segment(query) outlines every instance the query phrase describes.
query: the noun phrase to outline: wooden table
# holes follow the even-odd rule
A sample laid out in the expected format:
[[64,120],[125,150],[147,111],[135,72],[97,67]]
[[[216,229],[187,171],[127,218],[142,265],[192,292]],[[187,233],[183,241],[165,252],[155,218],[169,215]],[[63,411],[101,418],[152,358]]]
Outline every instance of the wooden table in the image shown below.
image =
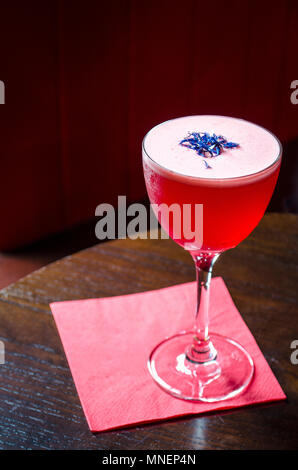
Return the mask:
[[6,363],[0,366],[0,449],[105,449],[109,450],[144,449],[298,449],[298,366],[290,362],[290,343],[298,337],[297,298],[297,250],[298,216],[270,214],[265,216],[253,234],[237,248],[222,255],[215,269],[215,275],[222,275],[238,308],[288,397],[287,402],[263,406],[255,406],[232,411],[170,420],[166,422],[135,427],[93,435],[88,428],[48,304],[53,301],[118,295],[154,289],[194,280],[195,274],[190,255],[169,240],[121,240],[100,244],[42,268],[0,292],[0,337],[6,346]]

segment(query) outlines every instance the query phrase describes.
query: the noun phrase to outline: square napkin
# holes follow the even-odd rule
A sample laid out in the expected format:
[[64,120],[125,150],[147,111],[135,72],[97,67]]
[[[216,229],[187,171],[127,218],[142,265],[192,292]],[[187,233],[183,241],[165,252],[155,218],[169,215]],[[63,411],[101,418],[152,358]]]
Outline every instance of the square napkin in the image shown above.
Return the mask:
[[161,390],[151,377],[147,365],[149,355],[154,346],[166,337],[183,330],[191,330],[193,325],[196,300],[196,283],[192,282],[158,290],[109,298],[57,302],[50,305],[84,412],[91,431],[100,431],[132,425],[162,420],[185,415],[198,414],[215,410],[230,409],[253,404],[282,400],[286,397],[254,339],[235,306],[222,278],[212,279],[210,297],[210,330],[235,339],[251,354],[255,365],[255,373],[252,382],[246,391],[238,397],[215,403],[188,402],[173,397]]

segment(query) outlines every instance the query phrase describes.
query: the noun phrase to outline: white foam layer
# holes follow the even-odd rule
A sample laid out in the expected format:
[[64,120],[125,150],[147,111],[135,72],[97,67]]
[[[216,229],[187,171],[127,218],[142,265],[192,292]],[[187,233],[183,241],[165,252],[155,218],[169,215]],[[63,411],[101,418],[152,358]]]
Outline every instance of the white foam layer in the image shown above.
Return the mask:
[[[160,124],[149,131],[144,140],[143,145],[145,153],[155,162],[162,167],[161,171],[168,170],[183,176],[211,179],[227,179],[251,175],[262,171],[271,166],[279,157],[281,149],[278,139],[271,133],[263,128],[245,120],[225,116],[207,115],[197,115],[173,119]],[[182,146],[180,142],[192,132],[206,132],[210,134],[222,135],[229,141],[238,143],[239,147],[232,149],[224,149],[219,156],[207,159],[208,164],[213,168],[207,169],[203,161],[203,157],[199,156],[196,151]]]

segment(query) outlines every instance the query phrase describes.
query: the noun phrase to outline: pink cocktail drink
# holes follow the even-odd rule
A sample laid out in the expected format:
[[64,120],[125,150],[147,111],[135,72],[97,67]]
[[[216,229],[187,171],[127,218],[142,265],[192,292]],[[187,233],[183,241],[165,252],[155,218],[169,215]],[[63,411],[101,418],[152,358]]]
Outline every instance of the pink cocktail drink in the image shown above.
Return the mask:
[[159,386],[168,393],[182,399],[209,402],[221,401],[237,396],[249,386],[254,373],[253,360],[248,352],[234,340],[216,333],[209,333],[208,319],[210,286],[213,267],[221,252],[234,247],[249,235],[261,219],[273,193],[281,164],[281,146],[278,139],[264,128],[240,119],[221,116],[190,116],[164,122],[150,130],[143,141],[143,163],[146,186],[153,209],[163,228],[177,243],[190,252],[195,264],[197,279],[197,306],[193,331],[184,331],[164,340],[153,349],[148,362],[150,373]]
[[[273,193],[280,167],[280,143],[269,131],[252,123],[234,118],[219,116],[191,116],[168,121],[153,128],[144,139],[143,154],[144,173],[148,194],[152,204],[178,204],[182,209],[185,204],[191,205],[191,223],[195,223],[195,204],[203,204],[203,238],[197,245],[195,239],[185,239],[181,229],[182,236],[177,238],[173,229],[173,218],[169,217],[168,222],[162,224],[164,228],[175,241],[193,254],[197,251],[204,252],[221,252],[235,246],[248,236],[261,219]],[[238,148],[226,149],[218,156],[211,158],[204,158],[191,149],[179,144],[188,134],[194,131],[222,135],[239,144]],[[209,162],[207,166],[203,160]]]

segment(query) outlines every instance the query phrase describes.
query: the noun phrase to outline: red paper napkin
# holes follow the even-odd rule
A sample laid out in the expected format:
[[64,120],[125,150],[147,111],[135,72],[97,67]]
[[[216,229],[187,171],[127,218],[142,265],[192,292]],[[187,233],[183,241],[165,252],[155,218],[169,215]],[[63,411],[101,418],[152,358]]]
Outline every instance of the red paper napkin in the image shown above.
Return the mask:
[[124,426],[161,420],[179,416],[202,413],[215,410],[230,409],[253,404],[282,400],[286,397],[247,327],[234,304],[222,278],[214,278],[211,283],[210,316],[210,330],[233,338],[245,347],[254,360],[255,370],[253,381],[246,391],[236,398],[216,403],[187,402],[170,396],[159,388],[150,376],[147,366],[148,356],[154,346],[163,339],[182,330],[189,330],[193,327],[196,297],[196,287],[194,282],[147,292],[110,298],[57,302],[50,305],[54,316],[74,381],[91,431],[101,431]]

